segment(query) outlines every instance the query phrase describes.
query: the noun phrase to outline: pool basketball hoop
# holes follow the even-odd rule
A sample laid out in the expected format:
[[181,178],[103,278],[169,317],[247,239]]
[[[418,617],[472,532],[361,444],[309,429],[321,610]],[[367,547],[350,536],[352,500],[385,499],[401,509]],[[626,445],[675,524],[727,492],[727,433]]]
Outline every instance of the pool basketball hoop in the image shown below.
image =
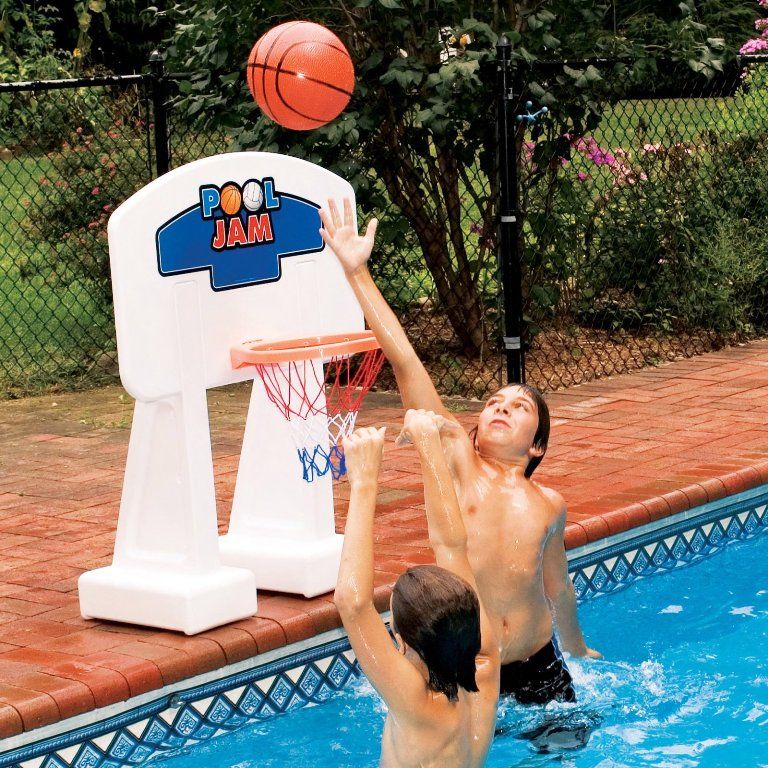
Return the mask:
[[341,439],[352,432],[363,399],[377,378],[384,361],[380,347],[371,330],[346,334],[335,334],[291,340],[266,342],[259,340],[246,342],[231,348],[232,365],[236,369],[246,366],[254,367],[264,387],[267,397],[288,422],[302,470],[302,478],[309,482],[330,472],[335,480],[344,475],[346,470]]

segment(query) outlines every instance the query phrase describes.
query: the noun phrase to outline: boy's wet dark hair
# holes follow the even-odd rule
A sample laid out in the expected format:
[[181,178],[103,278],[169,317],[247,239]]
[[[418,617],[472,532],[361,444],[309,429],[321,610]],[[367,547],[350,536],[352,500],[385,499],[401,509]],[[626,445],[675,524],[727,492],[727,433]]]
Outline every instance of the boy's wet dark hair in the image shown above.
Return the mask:
[[451,702],[457,700],[459,686],[467,691],[476,692],[475,666],[481,643],[478,597],[470,585],[459,577],[443,568],[433,565],[424,565],[411,568],[399,577],[394,587],[392,599],[392,630],[400,635],[405,643],[415,651],[426,665],[429,675],[428,687],[433,691],[444,693]]
[[[550,419],[549,410],[543,396],[539,390],[529,385],[523,384],[510,384],[500,388],[497,392],[512,386],[518,387],[531,397],[537,407],[538,424],[532,445],[538,448],[544,448],[541,456],[531,458],[524,472],[525,478],[530,478],[535,470],[541,462],[546,452],[550,433]],[[477,427],[474,427],[469,433],[477,450]]]

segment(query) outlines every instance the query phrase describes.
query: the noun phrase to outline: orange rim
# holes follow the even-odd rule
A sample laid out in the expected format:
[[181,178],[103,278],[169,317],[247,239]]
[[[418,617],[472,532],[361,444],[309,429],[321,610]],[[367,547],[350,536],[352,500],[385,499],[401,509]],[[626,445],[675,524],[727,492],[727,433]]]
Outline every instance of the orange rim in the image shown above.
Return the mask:
[[231,348],[232,366],[237,369],[249,365],[264,365],[305,360],[326,360],[376,349],[380,347],[372,331],[309,337],[298,339],[275,341],[251,340]]

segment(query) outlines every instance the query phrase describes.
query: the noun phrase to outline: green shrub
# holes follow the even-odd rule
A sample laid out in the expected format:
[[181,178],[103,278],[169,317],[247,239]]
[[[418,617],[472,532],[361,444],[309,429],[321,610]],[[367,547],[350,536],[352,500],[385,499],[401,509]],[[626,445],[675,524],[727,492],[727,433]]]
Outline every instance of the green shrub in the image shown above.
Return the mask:
[[[50,191],[38,199],[28,212],[28,234],[32,239],[48,243],[51,247],[46,253],[55,260],[54,267],[59,280],[66,285],[83,279],[91,285],[104,305],[111,303],[111,289],[106,228],[108,219],[114,208],[151,180],[151,170],[148,165],[144,127],[138,117],[115,117],[108,134],[120,151],[112,155],[105,154],[104,142],[96,143],[91,135],[81,127],[76,130],[70,142],[66,142],[60,151],[49,153],[52,169],[50,175],[39,178],[39,184]],[[21,266],[22,276],[31,277],[41,266],[29,258]],[[125,104],[113,105],[118,116],[123,113]]]
[[603,195],[593,247],[586,260],[584,293],[579,316],[594,325],[611,328],[648,325],[664,330],[706,328],[721,333],[752,331],[765,295],[758,286],[765,258],[755,244],[766,241],[761,233],[768,222],[768,182],[763,170],[768,162],[768,137],[742,137],[726,140],[714,134],[696,144],[648,145],[636,160],[641,179]]

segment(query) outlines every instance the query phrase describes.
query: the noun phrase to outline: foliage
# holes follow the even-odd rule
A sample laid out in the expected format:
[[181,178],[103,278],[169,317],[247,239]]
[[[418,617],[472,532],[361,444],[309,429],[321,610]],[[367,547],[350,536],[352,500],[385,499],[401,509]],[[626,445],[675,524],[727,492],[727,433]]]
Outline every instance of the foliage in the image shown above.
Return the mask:
[[768,135],[724,138],[713,132],[695,144],[646,145],[636,158],[637,183],[620,186],[597,199],[593,210],[594,226],[587,238],[586,262],[581,316],[608,327],[651,325],[667,331],[708,328],[720,333],[752,331],[756,324],[765,322],[764,305],[767,268],[764,255],[768,239],[764,233],[768,217],[768,185],[763,170],[768,159]]
[[[204,114],[213,126],[226,126],[241,147],[287,152],[325,165],[351,181],[365,210],[383,210],[393,201],[413,231],[443,307],[465,351],[477,352],[484,342],[483,296],[476,288],[479,276],[490,269],[496,256],[493,236],[471,236],[469,222],[486,234],[495,231],[494,166],[493,86],[496,31],[505,31],[513,46],[512,57],[518,68],[537,59],[594,55],[631,57],[634,63],[626,67],[638,76],[653,69],[652,58],[641,44],[609,29],[610,3],[574,0],[477,3],[455,0],[432,4],[417,0],[362,0],[319,7],[299,0],[289,4],[267,0],[231,2],[225,15],[213,0],[177,4],[167,12],[175,24],[168,53],[172,67],[198,73],[184,87],[180,105],[191,119]],[[334,29],[348,47],[355,63],[357,82],[352,101],[341,118],[309,134],[297,134],[279,128],[260,115],[247,92],[243,74],[248,51],[254,40],[273,25],[291,18],[310,18]],[[599,98],[609,89],[595,68],[561,69],[553,83],[533,83],[533,93],[542,103],[558,107],[559,133],[586,131],[600,120]],[[679,33],[668,42],[671,53],[707,74],[719,68],[717,41],[707,42],[705,30],[682,20]],[[384,218],[380,240],[394,244],[402,225],[393,217]],[[478,169],[476,178],[469,178],[468,169]]]
[[[743,44],[739,50],[740,54],[752,54],[759,53],[764,54],[768,47],[768,18],[760,17],[754,21],[754,29],[749,32],[757,31],[761,34],[757,37],[753,37]],[[768,4],[765,0],[758,0],[758,5],[765,9]]]
[[40,270],[53,267],[61,283],[86,282],[92,286],[100,304],[104,307],[112,302],[107,239],[107,222],[111,211],[125,199],[148,182],[151,176],[146,155],[145,125],[132,113],[130,99],[115,100],[111,108],[112,122],[107,134],[120,148],[119,156],[106,154],[104,144],[81,126],[77,128],[70,142],[65,142],[60,151],[51,154],[51,173],[39,178],[37,183],[47,190],[40,206],[32,206],[28,212],[29,235],[33,240],[49,243],[48,260],[54,253],[54,263],[39,264],[30,258],[20,264],[22,277],[30,278]]
[[[54,28],[61,20],[54,5],[20,4],[10,0],[0,0],[0,29],[2,33],[0,49],[0,81],[27,81],[69,78],[80,74],[89,48],[88,28],[93,13],[104,14],[105,0],[95,0],[75,4],[79,14],[79,46],[72,51],[65,50],[57,46]],[[0,95],[0,146],[21,146],[26,149],[47,150],[57,146],[73,124],[88,125],[102,106],[89,89],[80,89],[75,91],[57,91],[49,92],[22,91]]]
[[529,287],[526,306],[534,330],[558,319],[610,330],[649,327],[666,332],[703,328],[718,333],[750,333],[768,324],[764,304],[766,292],[765,230],[768,223],[768,181],[763,171],[768,160],[768,66],[751,64],[734,96],[723,99],[698,99],[643,102],[618,101],[590,134],[556,134],[555,125],[547,125],[538,142],[526,141],[521,148],[526,271]]
[[56,47],[53,28],[58,19],[55,8],[49,5],[21,4],[12,0],[0,0],[0,81],[25,80],[65,77],[71,73],[72,58],[68,53]]

